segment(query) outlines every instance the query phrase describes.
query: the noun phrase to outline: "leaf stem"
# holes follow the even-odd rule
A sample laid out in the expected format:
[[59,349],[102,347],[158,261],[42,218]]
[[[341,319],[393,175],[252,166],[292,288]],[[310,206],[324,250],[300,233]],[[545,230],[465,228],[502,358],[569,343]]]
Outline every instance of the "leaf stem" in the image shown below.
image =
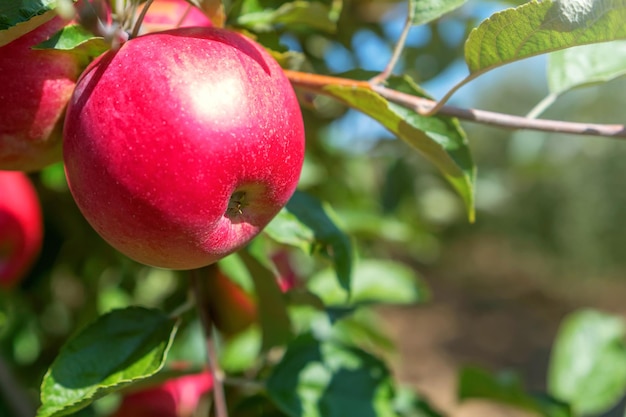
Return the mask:
[[546,96],[529,111],[526,115],[527,118],[534,119],[541,115],[544,111],[554,103],[558,97],[558,94],[552,93]]
[[287,76],[295,87],[315,93],[333,97],[331,93],[326,91],[325,86],[334,85],[368,89],[377,93],[383,98],[411,109],[424,116],[431,116],[434,109],[438,108],[438,114],[453,117],[471,122],[515,130],[530,130],[591,136],[599,136],[626,139],[626,126],[622,124],[599,124],[570,122],[557,120],[537,119],[475,109],[443,105],[432,100],[396,91],[381,85],[373,85],[369,82],[344,78],[285,70]]
[[136,21],[132,31],[131,38],[135,38],[139,33],[142,24],[146,14],[153,2],[153,0],[147,0]]
[[[406,20],[402,31],[398,40],[396,44],[391,58],[384,70],[379,74],[371,79],[369,83],[376,84],[381,84],[388,79],[396,65],[404,49],[404,48],[408,34],[412,26],[412,13],[409,13]],[[409,1],[409,7],[411,12],[413,9]]]
[[190,271],[190,277],[192,289],[196,300],[196,307],[204,330],[205,338],[205,346],[207,354],[208,365],[214,381],[213,391],[213,395],[217,417],[228,417],[228,413],[224,390],[224,381],[225,377],[223,372],[219,366],[213,333],[213,326],[212,319],[207,308],[207,299],[205,295],[206,288],[203,284],[204,281],[215,278],[217,271],[217,265],[213,264],[203,268],[201,268]]

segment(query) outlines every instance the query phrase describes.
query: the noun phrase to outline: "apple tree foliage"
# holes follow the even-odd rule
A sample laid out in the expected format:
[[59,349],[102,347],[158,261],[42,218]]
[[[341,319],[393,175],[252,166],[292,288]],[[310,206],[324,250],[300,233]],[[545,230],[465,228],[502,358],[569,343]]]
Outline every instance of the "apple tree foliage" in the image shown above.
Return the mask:
[[[243,250],[218,262],[217,268],[253,298],[257,310],[243,330],[230,334],[214,333],[219,366],[225,374],[228,414],[235,416],[442,416],[419,393],[398,383],[389,368],[394,346],[382,330],[372,307],[385,304],[406,305],[426,302],[431,294],[423,279],[399,256],[418,252],[432,236],[422,233],[400,209],[414,174],[402,160],[412,150],[431,165],[456,193],[470,222],[475,219],[476,170],[467,136],[458,118],[474,120],[472,115],[444,103],[460,87],[498,67],[541,54],[549,54],[548,80],[550,95],[535,110],[536,115],[569,90],[623,76],[626,66],[626,2],[619,0],[549,0],[507,5],[482,21],[466,12],[475,0],[410,0],[406,2],[378,2],[238,0],[234,1],[191,0],[216,21],[258,39],[280,62],[298,93],[307,131],[307,154],[299,190],[259,237]],[[34,174],[47,220],[43,254],[31,274],[13,294],[0,294],[0,344],[3,368],[10,364],[16,380],[1,377],[0,415],[26,415],[20,404],[36,404],[38,416],[106,416],[114,412],[119,395],[167,380],[178,372],[171,364],[183,361],[189,365],[185,373],[205,368],[205,343],[200,315],[189,304],[187,273],[150,268],[131,261],[104,244],[80,216],[67,189],[61,163]],[[510,405],[545,416],[563,417],[598,414],[614,406],[626,392],[625,322],[615,316],[585,309],[564,319],[550,359],[546,392],[528,392],[518,375],[465,367],[459,375],[458,400],[482,398]],[[335,153],[328,144],[332,124],[350,109],[368,116],[399,140],[387,147],[386,164],[376,167],[388,175],[377,185],[355,154],[352,159]],[[380,13],[400,11],[406,16],[406,25],[396,42],[389,74],[373,70],[356,55],[358,32],[383,33]],[[5,0],[0,3],[0,47],[49,20],[65,2],[50,0]],[[36,48],[61,49],[77,55],[87,62],[111,47],[108,41],[72,24]],[[465,60],[468,75],[437,104],[420,85],[461,57]],[[440,19],[452,17],[462,24],[466,43],[451,46],[434,31],[418,46],[403,43],[409,28],[425,25],[434,29]],[[289,269],[297,282],[285,290],[276,279],[287,273],[271,255],[287,254]],[[337,73],[325,55],[332,49],[352,64]],[[431,68],[421,73],[408,65],[419,54],[432,56]],[[498,121],[505,128],[567,129],[558,123],[536,127]],[[202,268],[194,272],[196,283],[212,273]],[[611,135],[592,126],[584,134]],[[227,306],[236,316],[237,304]]]

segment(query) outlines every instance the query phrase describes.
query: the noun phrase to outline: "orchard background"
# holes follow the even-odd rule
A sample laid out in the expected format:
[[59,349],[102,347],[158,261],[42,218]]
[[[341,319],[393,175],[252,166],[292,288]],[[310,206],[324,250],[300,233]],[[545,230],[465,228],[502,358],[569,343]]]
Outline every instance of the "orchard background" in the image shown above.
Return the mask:
[[[306,129],[306,156],[296,195],[251,245],[209,267],[190,272],[153,268],[134,262],[106,244],[82,217],[69,191],[62,161],[28,173],[41,203],[44,229],[43,245],[32,267],[0,292],[0,416],[226,416],[283,416],[414,416],[539,414],[545,416],[625,415],[626,363],[624,316],[626,225],[624,217],[624,102],[626,59],[626,3],[618,0],[563,0],[522,3],[479,1],[244,1],[196,3],[216,25],[244,32],[273,52],[297,91]],[[70,15],[75,6],[68,1],[2,0],[0,7],[0,44],[5,45],[58,14]],[[119,43],[119,32],[91,33],[75,28],[38,47],[62,49],[87,61]],[[0,209],[15,196],[0,193]],[[111,1],[114,10],[125,10],[126,1]]]

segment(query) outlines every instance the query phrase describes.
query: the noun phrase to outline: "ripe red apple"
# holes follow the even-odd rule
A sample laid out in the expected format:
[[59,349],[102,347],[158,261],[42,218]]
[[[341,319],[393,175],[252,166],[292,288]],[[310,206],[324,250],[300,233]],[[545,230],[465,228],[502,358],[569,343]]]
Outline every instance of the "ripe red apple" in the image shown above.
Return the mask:
[[38,255],[41,248],[43,231],[41,210],[35,189],[26,175],[16,171],[0,171],[0,288],[7,289],[17,284],[24,276]]
[[296,188],[304,157],[304,132],[301,112],[292,87],[277,62],[257,43],[237,33],[218,28],[183,28],[141,36],[127,42],[117,51],[109,51],[92,63],[80,78],[68,108],[64,133],[64,156],[70,189],[81,211],[96,231],[113,246],[135,260],[153,266],[176,269],[193,269],[210,264],[242,247],[261,231],[286,203]]
[[[244,330],[258,319],[257,304],[255,297],[228,277],[222,270],[218,269],[217,273],[205,282],[206,287],[207,307],[212,320],[218,330],[227,337],[234,335]],[[282,292],[286,292],[297,285],[297,277],[288,262],[288,252],[281,251],[271,257],[279,274],[276,280]]]
[[2,80],[0,90],[0,169],[7,170],[36,171],[53,162],[60,161],[62,157],[62,117],[80,71],[79,62],[75,56],[66,52],[46,50],[33,50],[32,47],[47,39],[66,24],[63,20],[56,17],[10,43],[0,47],[0,72]]
[[148,33],[161,31],[181,27],[211,27],[213,22],[201,10],[184,0],[154,0],[143,20],[142,29],[142,33]]
[[112,417],[191,417],[196,410],[201,397],[213,388],[213,380],[210,372],[206,371],[201,373],[188,375],[170,380],[159,386],[130,393],[124,397],[118,409]]

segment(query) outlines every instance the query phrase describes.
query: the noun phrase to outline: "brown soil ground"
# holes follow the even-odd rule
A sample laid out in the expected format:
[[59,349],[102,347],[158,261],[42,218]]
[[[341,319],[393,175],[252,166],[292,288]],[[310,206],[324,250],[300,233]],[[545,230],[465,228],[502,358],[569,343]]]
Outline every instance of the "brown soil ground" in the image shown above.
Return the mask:
[[[422,273],[433,291],[432,301],[424,305],[412,307],[387,307],[380,310],[398,350],[394,370],[399,381],[416,387],[434,406],[445,414],[456,417],[513,417],[529,415],[517,410],[481,401],[469,401],[459,404],[456,399],[456,391],[458,370],[465,365],[476,365],[491,371],[511,370],[520,374],[529,390],[544,390],[551,346],[561,321],[568,313],[584,306],[620,314],[626,313],[626,304],[622,302],[626,289],[624,279],[604,278],[594,280],[563,277],[554,278],[545,267],[546,263],[542,256],[523,252],[502,241],[487,239],[469,244],[461,244],[447,251],[439,265]],[[616,412],[609,415],[624,415]]]

